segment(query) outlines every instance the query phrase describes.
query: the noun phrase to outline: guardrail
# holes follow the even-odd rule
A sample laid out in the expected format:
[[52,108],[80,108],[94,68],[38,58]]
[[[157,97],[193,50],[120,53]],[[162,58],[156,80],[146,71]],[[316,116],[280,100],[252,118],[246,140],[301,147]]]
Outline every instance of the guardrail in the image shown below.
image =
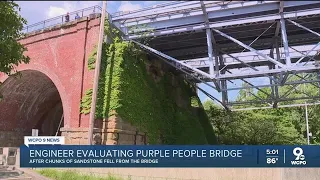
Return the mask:
[[[35,31],[37,31],[54,26],[59,25],[66,23],[65,20],[65,16],[67,14],[65,14],[63,15],[62,15],[49,19],[33,24],[27,26],[23,28],[22,32],[25,33],[29,33]],[[90,7],[79,10],[73,12],[69,12],[69,22],[74,21],[75,19],[76,14],[77,14],[81,17],[80,18],[88,16],[92,14],[101,13],[102,9],[100,6],[93,6],[91,7]]]

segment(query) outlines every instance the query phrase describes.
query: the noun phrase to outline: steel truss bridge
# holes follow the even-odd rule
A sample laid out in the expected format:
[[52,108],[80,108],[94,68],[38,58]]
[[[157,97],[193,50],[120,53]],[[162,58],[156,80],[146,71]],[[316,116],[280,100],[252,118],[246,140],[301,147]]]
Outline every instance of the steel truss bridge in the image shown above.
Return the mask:
[[[234,109],[241,105],[255,105],[260,104],[259,108],[290,106],[300,100],[319,104],[320,93],[306,94],[301,97],[287,98],[294,91],[301,85],[311,85],[320,90],[320,76],[318,63],[319,59],[320,39],[320,1],[178,1],[176,2],[160,4],[152,7],[130,12],[120,12],[108,15],[109,21],[121,31],[124,39],[135,43],[150,53],[159,57],[182,72],[186,76],[187,80],[196,83],[199,90],[228,109]],[[230,99],[230,93],[240,90],[251,90],[265,94],[265,98],[260,97],[251,92],[255,99],[248,101],[235,101]],[[210,87],[210,90],[205,90],[197,83],[203,83]],[[212,95],[213,90],[221,94],[221,99]],[[279,91],[283,87],[288,87],[285,92]]]
[[[183,1],[170,3],[161,4],[154,7],[132,12],[112,14],[110,19],[112,23],[122,31],[126,40],[132,41],[151,53],[161,57],[186,74],[189,80],[198,83],[205,83],[214,90],[221,93],[222,99],[212,96],[210,91],[206,92],[199,87],[201,91],[227,108],[231,109],[238,104],[260,103],[268,107],[276,107],[284,102],[302,99],[314,102],[320,95],[306,95],[302,97],[287,98],[290,93],[303,84],[311,84],[319,88],[320,78],[309,78],[314,74],[318,74],[320,69],[318,65],[320,41],[320,1]],[[254,101],[232,101],[228,98],[230,92],[242,89],[254,89],[267,95],[266,99],[256,96]],[[280,93],[278,89],[284,86],[289,86],[288,91]],[[144,44],[142,39],[149,39],[148,45]],[[294,81],[289,80],[294,77]],[[239,84],[235,87],[235,82]],[[266,88],[270,89],[267,93]]]

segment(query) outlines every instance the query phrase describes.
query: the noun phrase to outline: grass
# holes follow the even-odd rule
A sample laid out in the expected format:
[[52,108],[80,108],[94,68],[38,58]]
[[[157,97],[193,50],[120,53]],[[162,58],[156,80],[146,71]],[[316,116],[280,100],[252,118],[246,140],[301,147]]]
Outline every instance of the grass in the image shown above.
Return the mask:
[[110,175],[109,175],[105,177],[90,175],[86,175],[78,173],[74,171],[69,170],[65,170],[47,169],[40,169],[42,170],[37,170],[37,172],[46,177],[56,180],[76,180],[80,179],[83,180],[123,180],[125,179],[115,177]]

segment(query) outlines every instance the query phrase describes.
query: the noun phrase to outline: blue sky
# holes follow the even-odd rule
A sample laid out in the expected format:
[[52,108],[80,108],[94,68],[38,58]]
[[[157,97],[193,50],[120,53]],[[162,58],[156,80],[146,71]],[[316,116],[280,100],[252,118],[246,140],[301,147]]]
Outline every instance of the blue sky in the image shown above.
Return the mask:
[[[27,19],[29,25],[31,24],[42,21],[46,19],[62,15],[68,12],[71,12],[96,5],[100,5],[102,8],[102,1],[17,1],[21,8],[21,12],[20,12],[23,17]],[[107,12],[112,13],[119,11],[130,11],[139,9],[145,7],[152,6],[159,3],[171,2],[169,1],[107,1]]]
[[[20,14],[27,19],[29,25],[51,18],[65,14],[68,12],[72,12],[78,10],[93,6],[98,5],[102,7],[102,1],[18,1],[17,3],[21,6],[21,10]],[[146,7],[156,5],[156,4],[169,2],[171,1],[107,1],[107,11],[112,14],[112,13],[120,11],[130,11],[135,10]],[[202,84],[199,86],[221,100],[221,94],[215,91],[207,85]],[[199,95],[201,101],[205,101],[208,97],[200,92]],[[234,99],[238,91],[230,94],[230,99]]]

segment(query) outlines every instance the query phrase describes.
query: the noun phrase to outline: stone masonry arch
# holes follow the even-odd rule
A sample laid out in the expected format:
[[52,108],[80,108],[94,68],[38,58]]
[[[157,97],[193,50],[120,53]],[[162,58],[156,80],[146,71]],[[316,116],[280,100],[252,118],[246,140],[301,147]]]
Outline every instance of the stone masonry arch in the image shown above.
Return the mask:
[[1,134],[0,138],[1,146],[17,146],[23,143],[23,136],[27,135],[31,136],[31,129],[39,129],[39,135],[51,136],[56,134],[57,130],[59,130],[60,122],[62,120],[63,110],[63,104],[58,90],[56,86],[50,78],[42,72],[34,70],[22,70],[16,75],[7,77],[0,88],[0,93],[4,96],[0,103],[0,128]]
[[[0,88],[6,94],[11,94],[10,89],[16,88],[16,96],[29,101],[28,96],[32,96],[36,99],[35,93],[27,93],[28,89],[40,93],[39,96],[59,96],[63,107],[64,123],[60,130],[62,135],[66,136],[70,133],[87,132],[89,121],[89,115],[80,114],[80,101],[87,89],[92,88],[93,82],[93,71],[88,71],[88,57],[93,51],[98,42],[100,19],[99,17],[83,17],[81,19],[27,34],[28,35],[18,41],[28,49],[24,54],[30,57],[30,62],[27,64],[21,64],[15,69],[23,74],[22,79],[25,83],[16,84],[17,80],[13,81],[12,76],[8,77],[6,74],[0,73],[0,82],[5,83]],[[0,146],[20,146],[24,142],[17,139],[9,141],[5,144],[2,140],[11,137],[23,137],[23,131],[18,131],[18,136],[11,133],[5,132],[13,129],[17,123],[9,121],[12,119],[19,119],[21,113],[17,113],[23,102],[17,101],[12,97],[11,102],[1,101],[0,106],[2,109],[12,103],[11,108],[4,111],[0,110]],[[45,84],[38,83],[33,85],[44,89],[42,93],[35,87],[27,86],[35,83],[31,80],[38,78]],[[56,87],[56,90],[44,90],[48,86]],[[34,122],[25,127],[29,128],[36,127]],[[12,88],[7,87],[8,81],[12,83]],[[10,122],[7,128],[2,121]],[[35,115],[36,119],[44,119]],[[20,96],[19,93],[25,93],[24,96]],[[50,101],[44,97],[43,101]],[[39,103],[38,108],[43,108]],[[31,79],[23,79],[28,76]],[[27,111],[27,107],[22,108]],[[26,133],[31,133],[31,131],[26,131]]]
[[[47,67],[43,66],[39,64],[34,64],[30,63],[32,64],[25,64],[21,66],[20,66],[16,69],[22,76],[27,72],[34,72],[41,73],[42,75],[47,77],[54,84],[56,88],[59,93],[63,107],[64,121],[63,127],[68,127],[68,125],[70,121],[70,107],[67,97],[66,91],[64,87],[56,74],[55,74]],[[12,78],[7,75],[2,74],[4,75],[1,76],[0,74],[0,82],[4,82],[3,83],[9,78]],[[16,74],[17,78],[19,78],[19,74]],[[1,90],[1,86],[0,88]],[[0,103],[1,105],[1,101]],[[0,127],[1,129],[1,125]]]

